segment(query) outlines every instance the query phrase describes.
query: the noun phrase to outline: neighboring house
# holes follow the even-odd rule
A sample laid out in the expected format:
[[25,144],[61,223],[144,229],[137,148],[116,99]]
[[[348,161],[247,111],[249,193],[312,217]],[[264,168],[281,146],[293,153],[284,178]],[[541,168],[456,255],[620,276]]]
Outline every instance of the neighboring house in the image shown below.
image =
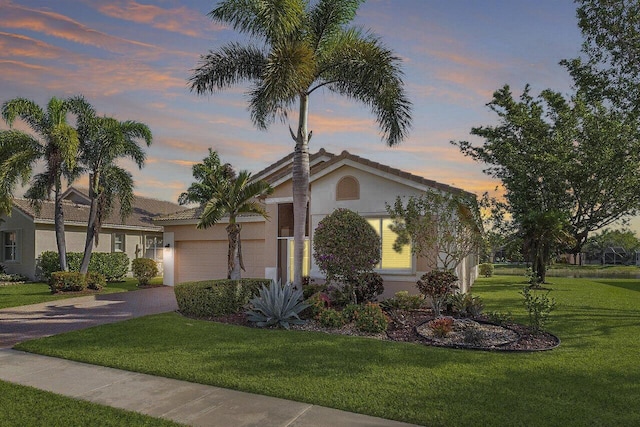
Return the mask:
[[[2,246],[0,261],[5,267],[8,273],[18,273],[33,279],[38,277],[38,258],[43,251],[57,251],[54,224],[54,203],[47,201],[43,202],[39,213],[31,206],[29,200],[15,198],[11,216],[1,216],[0,231]],[[122,222],[117,203],[112,213],[104,222],[99,237],[99,244],[93,248],[93,252],[125,252],[130,259],[145,257],[154,259],[161,265],[163,254],[163,231],[161,226],[152,223],[152,218],[185,209],[179,205],[174,203],[136,196],[133,205],[133,213]],[[67,252],[83,252],[86,238],[86,228],[88,219],[90,202],[87,190],[69,186],[64,195],[65,233]]]
[[[352,209],[367,219],[382,237],[382,259],[378,270],[384,278],[385,298],[400,290],[416,291],[415,283],[420,276],[433,268],[424,259],[413,256],[408,249],[399,255],[392,247],[396,235],[387,228],[390,222],[384,203],[393,203],[398,195],[403,196],[419,195],[426,190],[435,189],[448,192],[461,190],[356,156],[344,151],[338,156],[322,150],[310,156],[310,193],[307,237],[311,239],[320,220],[338,208]],[[292,153],[253,176],[255,180],[264,179],[274,187],[274,192],[264,200],[269,216],[267,220],[259,216],[246,216],[239,219],[243,226],[241,234],[245,270],[243,277],[265,277],[287,282],[292,280],[293,242]],[[199,207],[154,219],[154,223],[164,226],[164,241],[171,249],[165,252],[164,273],[164,284],[171,285],[182,282],[220,278],[226,278],[228,245],[225,219],[209,229],[199,230],[195,228],[201,213]],[[463,260],[457,271],[465,291],[469,288],[477,276],[477,253]],[[322,280],[322,276],[309,253],[309,240],[307,240],[304,274]]]

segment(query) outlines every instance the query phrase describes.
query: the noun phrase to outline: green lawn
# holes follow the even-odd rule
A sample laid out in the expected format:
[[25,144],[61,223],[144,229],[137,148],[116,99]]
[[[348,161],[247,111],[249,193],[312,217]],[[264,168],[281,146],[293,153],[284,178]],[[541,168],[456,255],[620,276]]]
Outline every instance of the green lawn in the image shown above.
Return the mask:
[[[5,285],[0,287],[0,309],[5,308],[39,303],[81,296],[86,294],[73,294],[65,293],[51,294],[49,286],[45,283],[27,283],[25,284]],[[137,280],[132,278],[127,278],[121,282],[109,283],[99,294],[104,294],[133,291],[138,290],[137,285]],[[151,284],[162,284],[162,277],[151,279]]]
[[127,426],[179,426],[180,424],[110,407],[66,397],[28,387],[0,381],[0,426],[38,427],[46,426],[48,427],[101,426],[105,427],[110,426],[116,427]]
[[[251,329],[183,318],[173,313],[141,318],[19,344],[19,349],[98,364],[291,399],[419,424],[448,426],[457,425],[640,425],[640,281],[624,279],[593,280],[553,278],[550,286],[558,304],[548,328],[562,339],[561,347],[548,352],[528,353],[496,353],[448,349],[306,332]],[[517,319],[524,320],[525,314],[518,291],[522,288],[522,277],[499,276],[479,280],[472,290],[484,299],[488,310],[512,311]]]

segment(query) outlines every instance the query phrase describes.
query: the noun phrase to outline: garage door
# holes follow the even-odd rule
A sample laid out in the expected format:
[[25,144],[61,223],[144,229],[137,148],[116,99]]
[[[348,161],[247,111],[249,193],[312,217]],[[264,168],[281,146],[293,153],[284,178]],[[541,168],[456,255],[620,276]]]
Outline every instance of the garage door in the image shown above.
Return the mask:
[[[228,241],[179,241],[175,242],[176,270],[176,283],[215,279],[222,279],[227,277],[227,263]],[[242,240],[243,257],[246,271],[241,273],[243,277],[264,277],[264,240]]]

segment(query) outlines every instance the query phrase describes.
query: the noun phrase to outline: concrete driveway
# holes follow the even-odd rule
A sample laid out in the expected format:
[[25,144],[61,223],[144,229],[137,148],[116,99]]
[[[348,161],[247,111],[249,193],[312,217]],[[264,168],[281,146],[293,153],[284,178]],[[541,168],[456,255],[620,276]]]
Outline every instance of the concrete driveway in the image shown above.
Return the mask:
[[86,296],[12,308],[0,309],[0,348],[6,348],[27,340],[124,320],[147,315],[174,311],[178,308],[172,287],[162,287],[152,288],[114,294]]

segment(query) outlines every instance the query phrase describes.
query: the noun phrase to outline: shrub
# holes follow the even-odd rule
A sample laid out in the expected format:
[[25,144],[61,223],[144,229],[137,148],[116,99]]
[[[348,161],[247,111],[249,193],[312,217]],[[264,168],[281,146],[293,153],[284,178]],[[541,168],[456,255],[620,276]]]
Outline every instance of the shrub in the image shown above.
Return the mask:
[[389,309],[406,310],[415,310],[421,308],[424,302],[424,298],[419,295],[409,295],[409,291],[400,291],[395,293],[394,297],[390,298],[386,300],[381,303],[382,306]]
[[480,330],[473,327],[471,327],[464,330],[463,337],[464,342],[468,344],[474,345],[478,345],[483,341],[484,337],[484,333]]
[[320,314],[325,310],[331,306],[331,302],[329,297],[325,294],[321,292],[318,292],[306,300],[308,307],[311,312],[311,316],[317,319]]
[[303,278],[302,288],[303,290],[303,298],[307,299],[311,298],[315,294],[320,292],[324,292],[328,289],[326,284],[319,284],[313,283]]
[[0,274],[4,274],[6,273],[6,269],[4,265],[2,264],[0,264]]
[[326,276],[328,282],[337,281],[341,283],[353,282],[361,273],[371,271],[380,260],[381,254],[381,239],[367,220],[355,212],[345,209],[337,209],[331,214],[322,219],[315,230],[313,242],[314,258],[318,267]]
[[156,263],[153,259],[145,258],[137,258],[132,261],[132,271],[133,275],[138,281],[138,286],[143,286],[148,284],[149,280],[157,276],[158,274],[158,268]]
[[270,284],[270,279],[250,279],[232,280],[224,279],[195,282],[188,282],[176,284],[174,290],[179,309],[182,314],[195,317],[211,317],[239,313],[252,297],[258,294],[261,285]]
[[0,282],[23,282],[28,281],[28,278],[19,274],[8,274],[4,272],[0,273]]
[[439,317],[439,318],[432,320],[428,322],[428,326],[433,332],[436,337],[442,338],[447,336],[453,329],[453,318],[449,317]]
[[469,293],[458,293],[450,296],[450,301],[454,312],[463,317],[477,317],[482,313],[484,306],[482,299],[478,296],[473,296]]
[[349,304],[345,306],[341,312],[341,314],[345,322],[345,323],[354,322],[362,308],[362,306],[357,304]]
[[129,270],[130,260],[126,253],[119,252],[109,253],[96,252],[92,254],[89,266],[89,272],[96,272],[105,276],[106,281],[111,282],[121,280],[124,278]]
[[345,324],[345,320],[340,312],[330,308],[321,311],[317,317],[317,319],[321,326],[329,328],[339,328]]
[[[107,281],[115,281],[120,280],[125,276],[129,269],[129,257],[124,253],[108,253],[96,252],[91,255],[88,271],[98,273],[104,275]],[[39,275],[41,280],[48,281],[52,273],[60,270],[59,257],[58,253],[54,251],[46,251],[41,254],[38,264],[40,271]],[[67,260],[69,271],[78,272],[80,269],[83,253],[77,252],[67,252]]]
[[106,285],[106,280],[105,276],[99,273],[89,272],[86,276],[85,281],[86,279],[86,287],[89,289],[99,291],[103,289]]
[[434,316],[440,317],[442,305],[457,287],[454,285],[457,280],[457,276],[452,272],[443,270],[433,270],[425,274],[421,278],[417,283],[417,287],[421,293],[430,299]]
[[513,323],[513,317],[511,312],[504,313],[497,311],[493,311],[486,314],[488,320],[493,323],[500,325],[508,324],[509,323]]
[[77,272],[70,272],[58,271],[51,274],[49,285],[52,293],[63,292],[83,291],[86,287],[86,276]]
[[550,315],[550,312],[554,309],[556,304],[555,300],[548,296],[550,291],[537,293],[528,287],[524,287],[521,293],[523,295],[524,299],[523,303],[528,312],[529,318],[529,324],[532,329],[537,332],[541,331],[544,327]]
[[494,270],[494,265],[491,263],[484,263],[479,265],[479,274],[485,277],[489,277],[493,276]]
[[263,327],[268,326],[281,326],[288,329],[290,324],[300,324],[305,322],[299,316],[300,312],[310,305],[302,302],[303,290],[296,289],[290,284],[282,285],[273,281],[268,287],[263,285],[258,296],[250,300],[252,308],[246,312],[249,321],[254,322],[259,326]]
[[356,299],[355,303],[360,303],[374,301],[378,296],[384,292],[383,278],[378,272],[365,272],[360,274],[352,284],[354,294]]
[[386,330],[389,322],[387,317],[383,311],[379,304],[372,303],[368,303],[358,311],[356,316],[355,323],[357,329],[363,332],[374,333],[379,333]]

